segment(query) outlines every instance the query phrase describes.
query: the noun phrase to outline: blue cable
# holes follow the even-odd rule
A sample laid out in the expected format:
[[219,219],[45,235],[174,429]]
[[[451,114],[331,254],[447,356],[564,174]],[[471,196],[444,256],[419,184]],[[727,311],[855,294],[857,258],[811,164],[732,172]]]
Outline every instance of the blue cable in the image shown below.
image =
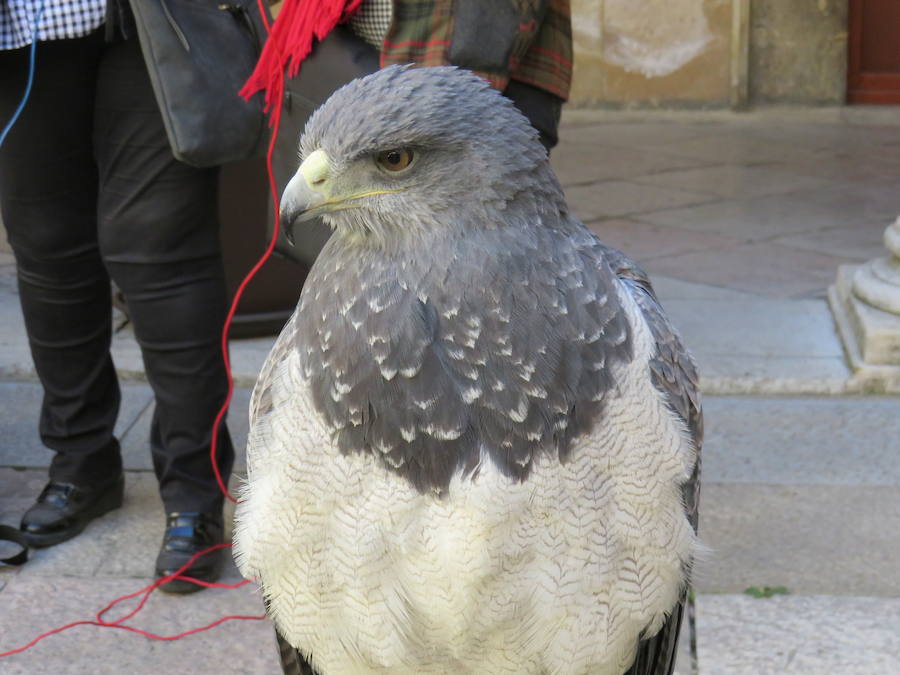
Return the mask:
[[26,104],[31,92],[34,76],[36,56],[36,47],[38,40],[38,31],[43,12],[46,4],[46,0],[42,0],[40,6],[36,15],[34,29],[30,49],[28,78],[26,88],[22,100],[11,118],[4,128],[0,137],[0,146],[2,146],[8,134],[20,116]]

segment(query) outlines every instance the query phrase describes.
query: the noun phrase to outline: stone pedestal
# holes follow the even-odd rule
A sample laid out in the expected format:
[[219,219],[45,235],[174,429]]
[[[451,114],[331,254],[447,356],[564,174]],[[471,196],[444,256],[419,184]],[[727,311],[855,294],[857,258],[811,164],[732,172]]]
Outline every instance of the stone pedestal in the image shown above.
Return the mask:
[[836,283],[829,288],[829,302],[851,366],[862,388],[869,391],[900,392],[900,217],[886,229],[884,239],[889,255],[868,262],[860,266],[841,266]]

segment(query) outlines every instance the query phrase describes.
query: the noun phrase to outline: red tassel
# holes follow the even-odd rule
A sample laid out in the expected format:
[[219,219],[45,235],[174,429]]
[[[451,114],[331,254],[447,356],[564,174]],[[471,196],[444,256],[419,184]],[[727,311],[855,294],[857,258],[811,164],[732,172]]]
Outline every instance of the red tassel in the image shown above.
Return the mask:
[[338,23],[345,21],[359,8],[362,0],[284,0],[282,8],[270,31],[254,71],[239,93],[246,101],[259,91],[265,91],[265,111],[270,114],[270,124],[274,125],[276,118],[279,118],[284,89],[285,69],[288,77],[296,76],[302,62],[311,51],[314,37],[318,40],[324,39]]

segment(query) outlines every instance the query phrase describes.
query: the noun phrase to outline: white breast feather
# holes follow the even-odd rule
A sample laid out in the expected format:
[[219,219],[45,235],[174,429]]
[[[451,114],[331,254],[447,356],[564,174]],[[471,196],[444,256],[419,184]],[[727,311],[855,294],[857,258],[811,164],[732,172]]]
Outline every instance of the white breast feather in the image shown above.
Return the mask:
[[635,359],[614,376],[620,387],[609,393],[603,419],[591,436],[577,440],[565,465],[544,454],[527,480],[519,484],[501,475],[487,459],[475,479],[453,479],[446,499],[417,493],[406,480],[383,469],[371,455],[341,456],[312,404],[294,344],[294,321],[289,322],[259,380],[271,382],[271,408],[260,405],[259,384],[251,403],[251,430],[248,446],[249,478],[236,514],[235,555],[243,576],[259,580],[269,601],[271,614],[285,638],[308,655],[321,675],[376,673],[581,674],[613,675],[625,671],[632,661],[640,632],[656,632],[682,592],[684,569],[697,543],[684,513],[680,488],[694,466],[695,451],[685,430],[650,381],[647,363],[655,348],[643,317],[626,289],[618,291],[634,330]]

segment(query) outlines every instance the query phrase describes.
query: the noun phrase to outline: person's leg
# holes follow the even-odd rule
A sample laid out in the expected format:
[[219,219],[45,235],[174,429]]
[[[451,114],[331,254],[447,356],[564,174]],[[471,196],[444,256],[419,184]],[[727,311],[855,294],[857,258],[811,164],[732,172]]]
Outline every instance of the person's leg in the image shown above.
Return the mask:
[[[182,262],[132,264],[108,262],[111,272],[124,293],[142,352],[148,377],[157,399],[151,427],[151,448],[161,496],[166,512],[220,513],[224,498],[215,480],[210,457],[211,434],[215,417],[228,394],[219,342],[224,316],[225,293],[220,259],[201,258]],[[220,428],[217,462],[224,481],[228,480],[233,460],[233,451],[228,432]]]
[[[219,342],[226,311],[226,292],[218,232],[217,203],[217,170],[193,168],[173,158],[138,43],[128,39],[108,46],[98,77],[95,138],[100,175],[99,221],[101,250],[109,272],[126,299],[157,406],[150,437],[154,464],[166,513],[174,513],[201,513],[220,520],[224,497],[216,484],[209,454],[213,422],[228,390]],[[232,443],[223,425],[217,455],[221,475],[227,483],[233,461]],[[192,576],[202,576],[195,567]]]
[[[56,452],[49,471],[51,481],[86,489],[116,486],[109,508],[121,502],[121,459],[113,430],[119,406],[119,389],[109,350],[111,335],[111,304],[109,280],[98,251],[96,210],[97,174],[91,142],[95,74],[103,43],[100,33],[83,38],[43,42],[38,45],[34,83],[27,105],[0,149],[0,198],[4,224],[16,259],[21,305],[35,367],[44,389],[39,429],[43,443]],[[38,502],[53,502],[23,517],[23,529],[50,536],[35,545],[57,543],[78,533],[87,521],[75,503],[86,499],[85,491],[70,493],[43,495]],[[25,88],[29,48],[0,52],[0,70],[4,75],[0,91],[0,120],[9,120]]]
[[541,142],[549,152],[558,142],[558,129],[563,101],[558,97],[540,88],[515,80],[511,80],[504,93],[529,120],[539,133]]

